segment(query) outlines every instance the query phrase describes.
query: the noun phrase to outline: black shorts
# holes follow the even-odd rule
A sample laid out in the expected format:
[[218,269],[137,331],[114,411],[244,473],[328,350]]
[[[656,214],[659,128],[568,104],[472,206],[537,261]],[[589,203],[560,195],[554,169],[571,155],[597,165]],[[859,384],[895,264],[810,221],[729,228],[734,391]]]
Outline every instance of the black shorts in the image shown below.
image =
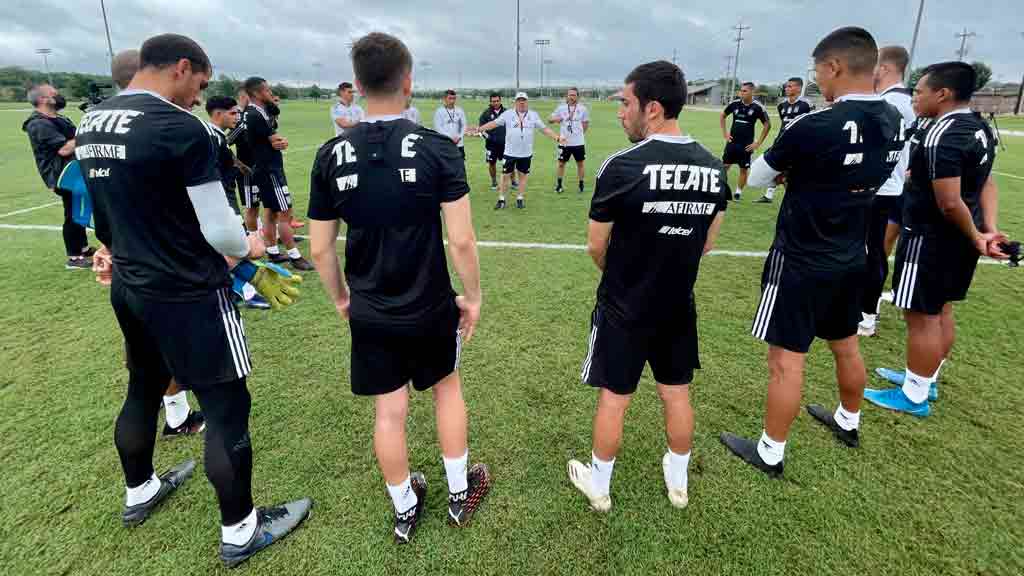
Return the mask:
[[888,222],[893,224],[900,225],[902,224],[902,217],[904,198],[902,194],[898,196],[888,197],[891,198],[890,209],[888,215]]
[[965,300],[980,256],[970,243],[957,237],[909,235],[904,229],[898,244],[893,279],[894,305],[900,308],[930,315],[939,315],[946,303]]
[[504,141],[500,144],[495,144],[493,145],[488,142],[485,146],[485,162],[492,165],[504,160],[504,154],[505,150]]
[[239,206],[238,199],[236,195],[235,183],[233,180],[229,182],[223,182],[227,201],[229,205],[237,216],[241,214]]
[[603,388],[620,395],[632,394],[637,388],[645,364],[650,364],[655,382],[667,385],[685,385],[692,382],[695,369],[700,369],[696,322],[696,310],[691,299],[692,313],[684,320],[650,330],[640,331],[626,329],[615,324],[598,305],[592,313],[588,352],[581,373],[582,381],[590,386]]
[[581,145],[577,146],[558,146],[558,161],[562,163],[567,163],[571,157],[577,162],[583,162],[585,159],[585,145]]
[[458,369],[461,351],[461,335],[458,329],[459,313],[453,299],[449,308],[442,313],[439,320],[417,330],[399,329],[383,324],[350,320],[351,340],[351,389],[355,395],[381,395],[393,392],[411,381],[414,388],[419,391],[426,391]]
[[263,206],[274,212],[283,212],[289,210],[292,206],[292,202],[288,187],[287,180],[282,170],[272,169],[255,172],[253,176],[254,185],[258,188],[258,195]]
[[765,264],[762,277],[762,294],[752,328],[752,334],[759,339],[793,352],[806,353],[815,337],[830,341],[841,340],[854,335],[861,320],[861,306],[865,268],[860,267],[837,271],[818,271],[786,262],[786,255],[772,248]]
[[125,340],[128,370],[137,376],[152,382],[166,383],[172,376],[183,389],[197,388],[241,379],[248,375],[252,368],[242,320],[231,299],[230,288],[221,288],[196,301],[172,302],[154,300],[139,296],[122,285],[115,274],[111,292],[111,303]]
[[241,203],[245,208],[258,208],[260,204],[258,188],[254,183],[254,178],[250,175],[240,173],[237,178],[238,192]]
[[465,160],[466,155],[464,146],[458,146],[458,148],[460,155],[463,160]]
[[752,153],[744,149],[749,143],[743,144],[736,142],[727,142],[723,153],[722,160],[723,164],[728,165],[737,165],[745,169],[750,168]]
[[523,174],[529,174],[532,161],[532,156],[528,157],[513,157],[505,156],[503,167],[503,174],[513,174],[514,171]]

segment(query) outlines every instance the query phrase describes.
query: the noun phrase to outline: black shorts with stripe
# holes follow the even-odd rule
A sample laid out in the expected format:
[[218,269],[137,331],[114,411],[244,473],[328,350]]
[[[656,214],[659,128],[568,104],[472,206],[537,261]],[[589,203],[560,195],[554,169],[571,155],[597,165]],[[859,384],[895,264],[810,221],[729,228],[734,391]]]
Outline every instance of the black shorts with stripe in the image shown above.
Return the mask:
[[283,212],[289,210],[292,206],[292,202],[288,187],[287,180],[283,171],[274,169],[256,171],[253,176],[253,183],[258,189],[259,198],[263,206],[274,212]]
[[261,205],[257,186],[255,186],[253,176],[249,174],[239,173],[237,180],[239,198],[243,207],[248,208],[257,208]]
[[567,163],[571,158],[577,162],[584,162],[586,155],[586,150],[585,145],[580,145],[578,146],[558,146],[557,151],[557,160],[561,163]]
[[752,328],[752,334],[758,339],[793,352],[806,353],[815,338],[831,341],[841,340],[854,335],[861,320],[861,305],[865,268],[861,266],[845,270],[819,271],[786,262],[786,255],[773,248],[769,253],[762,275],[762,294]]
[[722,157],[722,163],[726,165],[737,165],[741,168],[748,169],[751,165],[752,152],[746,150],[745,147],[750,144],[749,142],[745,144],[733,141],[734,142],[727,142],[724,149]]
[[959,237],[945,237],[937,235],[910,235],[904,229],[898,244],[893,279],[894,305],[902,309],[930,315],[939,315],[946,303],[965,300],[975,273],[979,255],[970,243]]
[[504,160],[505,146],[503,141],[497,144],[491,144],[489,140],[485,145],[485,162],[492,165]]
[[128,370],[136,376],[152,382],[166,382],[173,376],[183,389],[195,389],[245,378],[252,370],[242,319],[231,299],[229,287],[218,289],[197,300],[176,302],[149,299],[136,294],[119,282],[115,273],[111,294],[111,302],[125,340]]
[[696,319],[696,309],[691,295],[691,311],[684,319],[666,323],[651,330],[631,330],[617,325],[600,306],[596,306],[592,314],[588,350],[581,372],[581,380],[590,386],[604,388],[621,396],[635,393],[645,365],[649,363],[656,382],[667,385],[685,385],[692,382],[695,369],[700,369]]
[[503,171],[502,169],[503,174],[512,174],[515,172],[522,174],[529,174],[530,172],[532,161],[532,156],[526,157],[517,157],[505,156],[504,158]]
[[350,372],[352,392],[357,395],[381,395],[393,392],[410,382],[417,391],[426,391],[458,369],[462,346],[461,335],[458,328],[460,313],[453,300],[440,313],[436,320],[418,327],[401,327],[396,325],[350,319],[351,347],[351,365]]

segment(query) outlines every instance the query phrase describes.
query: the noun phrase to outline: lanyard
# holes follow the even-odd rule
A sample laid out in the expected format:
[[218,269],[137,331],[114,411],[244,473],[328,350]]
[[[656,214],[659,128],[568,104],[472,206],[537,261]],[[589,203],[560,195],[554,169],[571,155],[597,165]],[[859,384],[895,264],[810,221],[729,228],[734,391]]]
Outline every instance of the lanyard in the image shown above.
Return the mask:
[[521,139],[525,139],[525,121],[529,114],[529,110],[521,116],[516,110],[516,115],[519,121],[521,133]]
[[449,111],[449,109],[445,107],[445,110],[450,120],[450,124],[455,124],[456,122],[456,115],[453,111]]
[[579,105],[575,105],[570,108],[567,103],[567,109],[569,113],[567,120],[567,131],[572,134],[574,130],[573,127],[573,123],[575,115],[576,110]]

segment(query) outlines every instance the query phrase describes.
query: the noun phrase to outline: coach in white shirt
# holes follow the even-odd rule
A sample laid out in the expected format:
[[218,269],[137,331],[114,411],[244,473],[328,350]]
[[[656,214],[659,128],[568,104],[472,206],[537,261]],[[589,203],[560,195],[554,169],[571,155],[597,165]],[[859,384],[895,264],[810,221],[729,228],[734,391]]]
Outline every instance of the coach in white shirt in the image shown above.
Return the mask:
[[558,144],[564,144],[565,140],[546,126],[537,112],[528,109],[528,98],[526,92],[518,92],[516,96],[514,109],[506,111],[496,119],[479,127],[481,133],[504,125],[506,129],[503,176],[499,190],[499,198],[494,210],[506,208],[505,191],[509,186],[513,170],[519,174],[519,184],[516,207],[520,209],[525,208],[524,195],[528,185],[528,179],[533,153],[534,130],[540,130]]
[[571,157],[576,162],[580,194],[584,189],[585,132],[589,129],[589,114],[587,108],[578,102],[578,90],[574,86],[567,91],[566,102],[561,104],[550,117],[551,122],[560,123],[560,134],[566,141],[565,145],[559,147],[556,192],[562,194],[565,165]]
[[346,82],[342,82],[338,87],[338,95],[339,101],[331,108],[331,114],[336,136],[340,136],[348,129],[353,127],[363,120],[365,115],[363,109],[358,105],[354,103],[354,96],[352,83]]
[[458,147],[463,159],[465,159],[464,138],[467,126],[466,115],[461,107],[456,106],[456,90],[448,89],[443,100],[443,106],[439,107],[435,112],[433,121],[434,125],[434,130],[450,138]]

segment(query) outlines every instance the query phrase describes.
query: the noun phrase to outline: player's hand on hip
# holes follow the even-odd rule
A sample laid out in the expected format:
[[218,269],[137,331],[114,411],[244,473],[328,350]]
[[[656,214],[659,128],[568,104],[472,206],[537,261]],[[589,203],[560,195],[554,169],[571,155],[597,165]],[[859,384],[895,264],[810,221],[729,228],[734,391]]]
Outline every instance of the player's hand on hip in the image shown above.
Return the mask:
[[247,234],[247,241],[249,249],[248,258],[251,259],[256,259],[264,257],[266,247],[262,238],[256,232],[251,232]]
[[756,150],[759,146],[759,144],[755,142],[750,144],[745,147],[746,152],[752,152]]
[[476,326],[479,321],[481,308],[481,299],[472,300],[462,295],[456,297],[455,301],[460,313],[459,330],[461,333],[463,342],[468,343],[471,339],[475,331]]
[[726,141],[731,143],[733,140],[731,134],[723,134],[724,138]]

